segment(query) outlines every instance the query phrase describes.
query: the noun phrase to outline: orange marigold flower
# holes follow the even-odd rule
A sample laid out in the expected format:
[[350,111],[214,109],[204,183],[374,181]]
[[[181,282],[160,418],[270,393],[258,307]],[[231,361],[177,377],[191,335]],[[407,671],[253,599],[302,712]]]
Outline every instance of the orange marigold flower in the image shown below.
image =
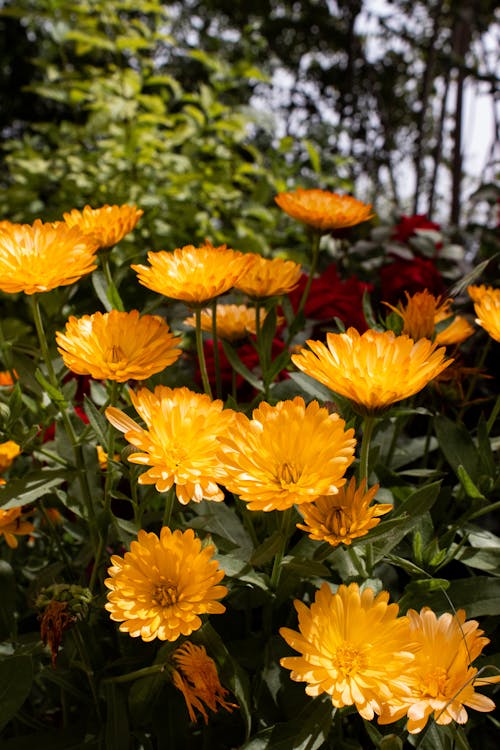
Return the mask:
[[398,604],[388,604],[389,592],[383,591],[376,595],[372,589],[366,587],[361,593],[357,584],[340,585],[335,595],[324,582],[310,608],[300,601],[294,602],[299,618],[299,632],[286,628],[280,628],[280,634],[292,648],[299,652],[300,656],[281,658],[281,666],[291,670],[291,680],[307,682],[306,693],[312,696],[328,693],[334,706],[339,707],[354,705],[364,719],[371,720],[375,714],[381,715],[383,704],[391,699],[394,691],[402,685],[402,676],[414,657],[408,650],[408,621],[406,617],[398,617]]
[[438,617],[426,606],[419,613],[410,609],[407,614],[410,626],[409,636],[415,656],[414,660],[402,673],[400,679],[404,690],[389,701],[379,719],[379,723],[392,723],[406,714],[408,718],[407,730],[411,733],[419,733],[424,729],[431,714],[438,725],[446,725],[454,721],[463,725],[468,719],[466,706],[482,712],[492,711],[496,706],[491,699],[475,691],[475,686],[491,684],[500,681],[500,677],[477,678],[478,669],[470,666],[489,642],[475,620],[465,621],[465,610],[459,610],[456,614],[446,613]]
[[422,389],[451,363],[452,359],[445,359],[445,347],[436,349],[436,345],[426,338],[415,341],[405,335],[397,336],[391,331],[380,332],[370,329],[362,334],[350,327],[347,332],[339,334],[327,333],[327,345],[317,341],[307,341],[311,351],[304,348],[291,358],[297,367],[335,392],[349,399],[355,409],[364,414],[374,414],[387,408],[392,404],[416,393]]
[[133,205],[124,204],[120,206],[107,204],[94,210],[87,204],[82,211],[75,209],[63,214],[64,222],[71,227],[76,226],[86,234],[90,234],[96,237],[100,248],[108,248],[116,244],[125,236],[134,229],[144,212]]
[[263,402],[253,412],[251,420],[241,413],[237,413],[231,430],[220,437],[222,448],[221,456],[224,462],[227,475],[225,482],[227,488],[241,497],[251,510],[286,510],[294,505],[311,502],[321,495],[336,494],[345,482],[344,474],[354,458],[354,449],[356,442],[353,429],[345,431],[345,422],[336,414],[331,414],[315,400],[307,405],[300,396],[292,400],[282,401],[273,406]]
[[380,521],[379,517],[389,512],[394,507],[390,504],[378,504],[370,505],[379,488],[378,483],[366,491],[366,482],[364,478],[358,488],[353,476],[348,484],[341,487],[337,495],[327,495],[321,496],[314,501],[301,506],[300,511],[304,519],[305,524],[296,524],[298,528],[308,533],[311,539],[318,541],[325,541],[334,547],[341,544],[350,545],[353,539],[366,535],[370,529],[376,526]]
[[[456,346],[461,344],[474,333],[474,329],[467,319],[457,314],[445,327],[435,333],[434,341],[437,346]],[[440,323],[450,318],[453,314],[449,306],[445,304],[441,311],[437,311],[435,318],[435,323],[437,327]]]
[[34,530],[34,525],[25,519],[28,514],[22,515],[22,507],[16,507],[5,510],[0,508],[0,536],[3,535],[9,547],[17,549],[18,543],[16,536],[23,535],[30,535]]
[[16,380],[18,376],[16,371],[11,372],[9,371],[0,371],[0,387],[10,387],[14,385],[14,377]]
[[[216,314],[217,330],[217,334],[219,338],[230,341],[236,341],[245,338],[250,334],[256,334],[256,309],[245,305],[222,304],[217,306]],[[201,310],[201,329],[212,334],[212,310],[209,308]],[[190,316],[184,320],[185,324],[194,327],[196,326],[196,321],[194,316]],[[277,324],[281,325],[285,319],[278,317]]]
[[490,336],[495,340],[500,342],[500,289],[491,287],[479,286],[481,287],[468,286],[468,292],[474,303],[474,309],[477,316],[476,323],[485,329]]
[[56,332],[56,340],[59,351],[67,367],[74,372],[81,375],[89,375],[96,379],[107,379],[125,383],[128,379],[143,380],[173,364],[181,354],[181,350],[176,347],[182,340],[172,334],[165,320],[158,316],[146,315],[140,316],[138,311],[124,312],[113,310],[108,313],[97,313],[79,318],[71,316],[66,325],[65,332]]
[[222,686],[220,682],[215,662],[207,655],[206,650],[203,646],[197,646],[187,641],[174,651],[173,660],[177,667],[173,672],[173,683],[183,694],[191,721],[196,721],[195,708],[201,713],[205,723],[209,723],[206,707],[215,713],[219,707],[230,711],[238,705],[225,701],[225,697],[229,691]]
[[290,216],[322,233],[326,233],[335,230],[351,227],[373,218],[372,206],[348,195],[341,195],[324,190],[316,189],[303,189],[299,188],[291,192],[279,193],[275,198],[276,203]]
[[99,245],[93,236],[83,234],[78,227],[69,227],[62,222],[44,223],[37,219],[32,225],[22,224],[12,224],[10,228],[0,229],[0,290],[9,293],[23,292],[29,294],[48,291],[60,286],[72,284],[96,268],[95,255]]
[[21,449],[19,445],[14,441],[9,440],[0,444],[0,474],[6,471],[12,464],[15,458],[21,454]]
[[[401,302],[395,307],[388,303],[384,303],[402,318],[403,326],[402,333],[416,340],[423,338],[434,340],[436,344],[441,346],[456,345],[461,343],[474,333],[473,327],[462,316],[456,316],[451,320],[453,314],[451,310],[451,299],[444,300],[424,290],[411,295],[406,291],[406,304]],[[450,318],[449,324],[444,328],[436,332],[437,325]]]
[[105,584],[110,590],[106,607],[113,621],[121,622],[120,630],[148,642],[156,639],[174,641],[181,635],[188,636],[202,625],[200,614],[222,614],[226,609],[218,600],[226,595],[227,588],[219,584],[225,573],[212,558],[215,546],[209,545],[202,549],[201,541],[196,537],[192,529],[171,531],[168,527],[162,527],[159,537],[151,532],[139,531],[137,541],[132,542],[130,550],[123,558],[115,554],[111,559],[112,566],[107,570],[111,577],[105,580]]
[[147,258],[151,266],[139,265],[131,265],[132,269],[136,271],[140,283],[150,289],[165,296],[191,304],[202,304],[226,292],[233,287],[252,260],[252,256],[223,246],[215,247],[209,242],[199,247],[188,245],[170,252],[163,251],[149,252]]
[[106,409],[106,417],[117,429],[124,433],[127,441],[140,450],[128,456],[130,462],[152,467],[139,476],[139,484],[154,484],[159,492],[165,492],[175,484],[177,497],[183,505],[192,500],[196,502],[203,500],[222,501],[225,495],[217,484],[226,475],[218,455],[218,438],[229,430],[235,414],[230,410],[223,410],[223,402],[219,400],[212,401],[209,396],[193,392],[184,387],[172,389],[164,386],[156,386],[153,393],[144,387],[136,393],[130,391],[130,397],[135,408],[147,425],[147,430],[141,427],[123,412],[113,407]]
[[252,262],[234,285],[242,292],[253,298],[261,298],[285,294],[293,290],[298,285],[302,272],[301,265],[292,261],[279,258],[267,259],[254,253]]

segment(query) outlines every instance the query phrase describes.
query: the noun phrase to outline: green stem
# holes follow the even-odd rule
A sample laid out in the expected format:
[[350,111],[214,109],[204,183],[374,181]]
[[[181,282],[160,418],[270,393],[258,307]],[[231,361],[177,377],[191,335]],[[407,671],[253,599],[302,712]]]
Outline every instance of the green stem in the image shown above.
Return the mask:
[[0,318],[0,348],[4,362],[6,368],[10,374],[13,384],[16,380],[15,370],[14,369],[11,349],[6,339],[3,330],[2,321]]
[[374,416],[370,415],[365,417],[363,424],[359,469],[358,484],[365,478],[368,483],[369,469],[369,456],[371,440],[376,420]]
[[278,586],[282,567],[282,562],[290,534],[290,527],[293,517],[294,509],[293,507],[283,511],[280,526],[280,533],[281,537],[280,546],[275,555],[273,565],[270,583],[271,590],[276,590]]
[[264,387],[264,397],[267,401],[269,393],[269,385],[267,375],[268,367],[269,369],[268,353],[265,349],[264,343],[262,339],[261,312],[263,308],[261,301],[259,299],[255,299],[255,313],[256,335],[257,348],[259,357],[260,366],[262,374],[262,379]]
[[461,421],[467,408],[467,405],[471,397],[476,386],[480,371],[483,366],[491,346],[492,339],[489,335],[486,343],[482,350],[480,358],[475,369],[476,373],[471,380],[463,401],[462,408],[461,408],[457,417],[457,421]]
[[174,483],[171,488],[167,491],[165,501],[165,505],[163,518],[162,525],[164,527],[170,527],[171,520],[173,509],[175,504],[176,496],[176,488]]
[[355,549],[350,545],[346,547],[348,555],[361,578],[367,578],[367,572],[360,559]]
[[164,663],[143,668],[123,675],[120,675],[103,679],[101,684],[111,684],[109,683],[117,684],[126,683],[145,677],[163,673],[169,669],[168,665]]
[[497,398],[489,418],[487,422],[487,434],[489,435],[494,425],[498,415],[500,411],[500,394]]
[[82,637],[77,624],[71,630],[76,648],[82,661],[82,664],[88,680],[92,695],[97,717],[101,720],[102,719],[101,714],[97,692],[94,679],[94,673],[89,661],[87,654],[85,643]]
[[311,263],[308,278],[299,305],[295,318],[298,317],[305,307],[309,294],[313,279],[315,275],[318,263],[321,234],[315,231],[312,235],[311,258]]
[[216,383],[216,396],[218,399],[222,398],[222,387],[218,341],[217,322],[217,299],[214,299],[211,304],[212,314],[212,336],[214,351],[215,385]]
[[196,337],[196,344],[197,352],[204,391],[212,399],[212,393],[208,376],[203,346],[203,338],[201,324],[201,306],[195,306],[195,319],[196,325],[195,329]]
[[107,290],[107,296],[110,303],[115,305],[116,309],[123,312],[125,308],[122,301],[112,276],[109,260],[111,251],[111,248],[102,250],[99,254],[102,268],[105,276],[108,289]]

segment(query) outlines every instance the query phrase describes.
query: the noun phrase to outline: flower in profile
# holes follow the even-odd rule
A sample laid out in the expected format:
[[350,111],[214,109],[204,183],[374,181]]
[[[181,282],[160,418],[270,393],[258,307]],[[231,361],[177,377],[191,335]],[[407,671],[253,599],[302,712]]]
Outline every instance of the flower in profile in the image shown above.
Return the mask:
[[[416,340],[423,338],[434,340],[436,344],[441,346],[456,345],[461,343],[474,333],[474,329],[465,318],[458,316],[453,316],[451,309],[452,300],[434,296],[426,290],[411,295],[406,291],[406,304],[400,302],[397,307],[385,302],[402,320],[403,324],[402,333],[407,335]],[[436,326],[449,320],[448,324],[440,330],[436,330]]]
[[9,293],[23,292],[29,294],[49,291],[57,287],[72,284],[96,268],[95,254],[99,246],[94,235],[85,235],[78,227],[69,227],[62,222],[46,223],[36,220],[33,225],[23,224],[12,224],[10,228],[0,229],[0,290]]
[[392,404],[418,392],[454,361],[445,357],[445,347],[437,349],[434,343],[425,338],[415,341],[405,335],[397,336],[391,331],[380,332],[370,329],[361,335],[355,328],[349,328],[344,334],[327,333],[327,345],[317,341],[307,340],[310,350],[304,348],[297,354],[292,356],[292,360],[298,368],[342,396],[350,400],[354,408],[362,414],[374,414],[387,408]]
[[477,678],[478,669],[470,666],[489,642],[475,620],[466,621],[464,609],[454,613],[445,613],[439,617],[426,606],[419,613],[410,609],[407,614],[410,626],[409,636],[415,656],[414,660],[400,676],[405,690],[400,694],[396,694],[384,709],[378,723],[392,723],[407,714],[408,718],[407,730],[411,733],[422,732],[431,714],[438,725],[446,725],[454,721],[462,725],[469,719],[465,706],[484,712],[492,711],[496,706],[491,699],[475,691],[475,686],[491,684],[500,681],[500,676],[488,678]]
[[6,471],[12,464],[15,458],[21,454],[21,447],[14,441],[10,440],[0,444],[0,474]]
[[208,242],[200,247],[188,245],[170,252],[163,251],[149,252],[147,258],[151,266],[139,265],[131,265],[132,269],[136,271],[140,283],[153,291],[176,300],[181,300],[189,304],[202,304],[226,292],[234,286],[254,258],[251,254],[244,254],[229,248],[224,245],[217,247]]
[[105,606],[110,613],[111,619],[120,623],[120,630],[148,642],[156,639],[174,641],[181,635],[188,636],[202,625],[201,614],[222,614],[226,609],[218,600],[226,595],[227,587],[218,584],[224,576],[224,572],[213,558],[214,545],[202,546],[200,539],[196,538],[192,529],[171,531],[168,527],[162,527],[159,538],[155,533],[140,530],[136,541],[132,542],[130,551],[122,557],[115,555],[111,558],[112,566],[107,570],[111,577],[105,580],[105,584],[110,590],[107,595],[108,602]]
[[96,237],[100,248],[108,248],[116,244],[125,236],[134,229],[144,212],[133,205],[124,204],[120,206],[107,204],[94,210],[87,204],[82,211],[75,209],[63,214],[64,221],[69,227],[77,226],[86,234],[90,234]]
[[29,514],[22,514],[22,507],[15,507],[5,510],[0,508],[0,536],[3,535],[9,547],[13,549],[18,548],[18,541],[17,536],[31,534],[34,530],[34,525],[26,519]]
[[383,591],[376,595],[372,589],[366,587],[361,593],[357,584],[340,585],[335,595],[327,583],[323,584],[310,608],[300,601],[294,602],[299,617],[299,632],[286,628],[280,628],[280,634],[291,647],[301,655],[281,658],[281,666],[291,670],[291,679],[298,682],[307,682],[306,693],[312,696],[328,693],[334,706],[339,707],[354,705],[364,719],[371,720],[375,714],[381,715],[383,704],[391,699],[394,690],[401,688],[402,675],[415,657],[408,651],[408,621],[406,617],[398,617],[398,604],[388,604],[389,592]]
[[212,658],[208,656],[204,647],[195,645],[190,642],[186,642],[174,651],[173,660],[177,668],[173,672],[173,683],[183,694],[191,721],[196,722],[195,708],[201,713],[206,724],[208,722],[207,708],[216,713],[218,707],[231,711],[238,706],[225,700],[228,691],[220,683],[216,665]]
[[380,517],[392,510],[393,506],[388,504],[377,503],[370,505],[379,488],[378,483],[366,491],[366,479],[362,480],[358,488],[353,476],[349,483],[341,487],[337,495],[322,495],[314,501],[300,506],[300,511],[304,520],[304,524],[296,524],[298,528],[308,533],[310,538],[316,541],[328,542],[331,546],[337,546],[341,544],[350,545],[353,539],[363,536],[380,522]]
[[474,309],[477,316],[476,323],[485,329],[490,336],[495,340],[500,342],[500,288],[480,286],[468,286],[468,292],[474,303]]
[[[255,308],[244,305],[225,304],[217,305],[216,314],[217,335],[221,339],[229,341],[237,341],[245,338],[250,334],[256,334],[256,313]],[[212,311],[210,308],[201,310],[201,329],[212,334],[212,328],[213,318]],[[190,316],[183,321],[189,326],[196,327],[195,316]],[[278,325],[283,322],[283,318],[278,320]]]
[[238,289],[252,298],[262,298],[285,294],[289,292],[297,286],[302,273],[301,265],[292,261],[279,258],[268,259],[253,253],[253,261],[235,284]]
[[173,364],[181,354],[181,350],[175,347],[182,341],[172,334],[165,320],[158,316],[146,315],[140,316],[138,311],[124,312],[114,310],[104,314],[99,312],[79,318],[71,316],[66,325],[65,331],[55,333],[58,349],[67,367],[74,372],[81,375],[89,375],[96,379],[107,379],[125,383],[128,379],[143,380]]
[[373,218],[372,206],[348,195],[341,195],[324,190],[316,189],[303,189],[299,188],[294,191],[279,193],[275,198],[276,203],[290,216],[322,233],[326,233],[335,230],[351,227]]
[[204,500],[223,501],[224,494],[217,484],[224,476],[224,471],[218,455],[218,438],[230,429],[234,416],[231,410],[223,410],[223,402],[219,400],[212,401],[209,396],[193,392],[184,387],[171,389],[165,386],[156,386],[153,392],[145,388],[130,393],[131,400],[136,410],[145,422],[147,429],[141,427],[123,412],[113,407],[106,409],[106,417],[116,428],[125,434],[125,439],[139,450],[127,456],[130,462],[151,467],[138,479],[140,484],[154,484],[159,492],[166,492],[175,484],[177,497],[182,504]]
[[345,482],[344,474],[354,457],[355,438],[353,429],[345,430],[345,422],[336,414],[331,414],[315,400],[307,405],[300,396],[291,400],[278,402],[274,407],[264,402],[253,412],[251,420],[241,413],[237,413],[231,432],[221,436],[222,456],[227,474],[224,483],[229,490],[237,494],[247,503],[250,510],[286,510],[294,505],[311,502],[321,495],[336,494]]

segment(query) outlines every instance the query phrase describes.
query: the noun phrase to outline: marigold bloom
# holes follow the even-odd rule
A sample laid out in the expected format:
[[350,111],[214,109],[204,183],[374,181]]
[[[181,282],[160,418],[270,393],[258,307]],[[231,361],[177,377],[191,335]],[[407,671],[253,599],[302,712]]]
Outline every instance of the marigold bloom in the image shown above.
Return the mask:
[[398,617],[398,604],[388,604],[389,592],[383,591],[377,595],[368,587],[361,593],[357,584],[340,585],[335,595],[324,582],[310,608],[300,601],[294,602],[299,618],[299,632],[283,627],[279,632],[289,645],[302,655],[282,658],[281,665],[291,670],[291,680],[307,682],[306,693],[312,696],[328,693],[335,707],[355,705],[362,717],[368,720],[381,713],[383,704],[390,700],[395,689],[402,689],[402,674],[415,657],[408,650],[408,621],[406,617]]
[[159,492],[166,492],[175,483],[177,497],[183,505],[192,500],[198,502],[204,499],[222,502],[224,494],[217,484],[225,475],[218,454],[218,438],[231,427],[235,412],[228,410],[223,411],[223,402],[219,400],[212,401],[207,395],[193,392],[184,387],[172,389],[164,386],[156,386],[153,393],[144,387],[136,393],[130,391],[130,397],[135,408],[147,425],[147,430],[141,427],[123,412],[111,406],[106,411],[107,418],[116,428],[125,434],[125,439],[140,451],[127,456],[130,462],[151,467],[139,477],[139,484],[154,484]]
[[416,340],[423,338],[434,340],[436,344],[441,346],[456,345],[461,343],[474,333],[473,327],[462,316],[457,316],[442,330],[436,333],[436,325],[452,317],[451,304],[452,300],[436,297],[425,290],[411,295],[406,291],[406,304],[400,302],[396,308],[388,302],[384,303],[402,318],[403,326],[402,333]]
[[445,347],[437,349],[434,343],[424,338],[415,342],[406,335],[397,336],[391,331],[380,332],[370,329],[362,334],[350,327],[347,332],[339,334],[327,333],[327,345],[317,341],[307,341],[311,351],[304,348],[291,358],[297,367],[335,392],[349,399],[355,408],[362,413],[374,414],[387,408],[392,404],[418,392],[450,364],[452,359],[445,360]]
[[144,380],[173,364],[181,354],[181,350],[175,347],[181,340],[172,334],[165,320],[159,316],[145,315],[141,317],[138,311],[124,312],[114,310],[104,314],[99,312],[79,318],[71,316],[66,325],[65,332],[56,332],[56,339],[59,352],[68,368],[79,375],[89,375],[96,379],[108,379],[123,383],[129,379]]
[[456,614],[446,613],[438,617],[426,606],[419,613],[410,609],[407,614],[410,626],[410,638],[415,656],[414,660],[401,675],[401,680],[407,691],[397,696],[384,707],[379,723],[389,723],[397,720],[406,714],[408,718],[407,730],[411,733],[420,733],[432,714],[437,724],[443,725],[450,724],[452,720],[464,725],[468,717],[465,706],[484,712],[493,710],[496,704],[490,699],[474,690],[475,685],[485,685],[500,681],[500,677],[477,678],[478,669],[469,665],[477,658],[489,641],[478,628],[478,622],[474,620],[465,621],[465,610],[459,610]]
[[151,266],[134,265],[130,267],[137,272],[139,283],[160,294],[191,304],[202,304],[226,292],[233,287],[252,260],[252,256],[228,248],[224,245],[215,248],[209,242],[199,247],[188,245],[170,252],[163,251],[149,252],[147,258]]
[[16,536],[23,535],[30,535],[34,530],[33,524],[25,519],[28,516],[23,516],[21,507],[16,507],[5,510],[0,508],[0,536],[3,535],[9,547],[17,549],[18,543]]
[[[217,306],[216,314],[217,328],[217,334],[220,339],[231,341],[237,341],[245,338],[250,334],[256,334],[256,309],[245,305],[222,304]],[[201,310],[201,326],[202,330],[212,334],[212,310],[209,308]],[[195,328],[196,324],[194,315],[184,319],[184,323]],[[284,320],[283,318],[278,318],[278,325],[282,324]],[[260,321],[262,326],[265,317],[263,314],[263,319]]]
[[14,385],[14,381],[13,376],[14,374],[14,378],[17,378],[17,374],[14,370],[13,374],[9,371],[0,371],[0,387],[10,387]]
[[171,531],[168,527],[162,527],[159,537],[151,532],[139,531],[137,541],[132,542],[130,551],[122,557],[115,555],[111,558],[112,566],[108,570],[111,577],[105,580],[105,584],[110,590],[106,607],[113,621],[121,622],[120,630],[148,642],[156,639],[174,641],[181,635],[188,636],[202,625],[200,614],[222,614],[226,609],[218,600],[226,595],[227,588],[219,584],[225,573],[212,558],[215,546],[209,545],[202,549],[201,541],[196,538],[192,529]]
[[60,286],[72,284],[96,268],[95,253],[98,248],[97,240],[92,236],[83,234],[77,226],[71,228],[62,222],[44,223],[37,219],[32,225],[24,224],[14,224],[9,228],[0,229],[0,290],[9,293],[23,292],[29,294],[48,291]]
[[[474,333],[474,329],[467,319],[460,315],[456,315],[447,326],[435,334],[434,341],[437,346],[456,346],[462,343]],[[451,317],[452,313],[450,307],[445,305],[442,310],[437,312],[435,318],[436,327],[441,322]]]
[[325,541],[334,547],[341,544],[350,545],[353,539],[363,536],[380,522],[379,516],[386,514],[394,507],[390,504],[370,504],[379,488],[378,483],[366,491],[366,482],[364,478],[358,488],[353,476],[348,484],[341,487],[338,494],[321,496],[314,501],[301,506],[300,511],[304,519],[304,524],[296,524],[298,528],[308,533],[311,539],[318,541]]
[[203,646],[196,646],[188,641],[176,649],[173,655],[173,660],[177,667],[173,673],[173,683],[183,694],[191,721],[196,721],[195,708],[201,713],[206,724],[208,722],[207,708],[216,713],[218,706],[231,712],[237,706],[224,700],[229,691],[221,685],[215,663],[212,658],[207,655],[206,650]]
[[17,456],[21,454],[21,449],[19,445],[14,441],[9,440],[0,444],[0,474],[6,471],[12,464],[14,460]]
[[116,244],[125,236],[134,229],[144,212],[133,205],[125,204],[120,206],[107,204],[94,210],[87,204],[82,211],[75,209],[63,214],[64,221],[69,227],[78,226],[83,233],[93,235],[97,238],[100,248],[108,248]]
[[288,509],[294,505],[311,502],[321,495],[336,494],[345,482],[344,473],[353,461],[355,442],[353,429],[345,431],[345,422],[336,414],[331,414],[316,401],[306,404],[300,396],[292,400],[282,401],[273,406],[263,402],[253,413],[251,420],[241,413],[237,413],[232,431],[221,436],[222,456],[227,474],[224,483],[229,490],[239,495],[248,505],[249,509],[267,511]]
[[334,230],[348,228],[373,218],[372,206],[348,195],[341,195],[324,190],[316,189],[303,189],[299,188],[291,192],[279,193],[275,198],[276,203],[290,216],[322,233],[326,233]]
[[254,254],[252,264],[248,266],[244,273],[235,284],[239,290],[251,297],[260,298],[286,294],[295,288],[298,284],[302,273],[301,265],[292,261],[279,258],[268,259],[258,255]]
[[476,323],[485,329],[490,336],[495,340],[500,342],[500,288],[487,287],[483,286],[478,287],[470,286],[468,288],[469,294],[474,303],[475,312],[477,316]]

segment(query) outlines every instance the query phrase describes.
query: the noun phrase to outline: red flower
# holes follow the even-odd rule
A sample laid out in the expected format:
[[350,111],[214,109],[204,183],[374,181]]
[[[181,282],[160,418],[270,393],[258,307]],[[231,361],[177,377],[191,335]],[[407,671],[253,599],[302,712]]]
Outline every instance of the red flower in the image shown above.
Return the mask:
[[406,291],[411,295],[426,289],[433,295],[438,296],[445,291],[445,284],[440,273],[432,260],[416,256],[412,259],[398,259],[382,267],[380,271],[381,291],[381,299],[394,305],[403,298]]
[[[321,322],[332,321],[334,317],[340,318],[346,327],[355,327],[358,331],[363,332],[368,328],[362,309],[362,298],[365,291],[372,291],[373,285],[358,280],[355,275],[343,281],[337,273],[336,265],[332,263],[321,275],[313,279],[304,312],[307,318]],[[293,308],[297,310],[307,279],[307,275],[303,274],[297,287],[289,295]]]
[[399,223],[394,226],[392,237],[395,240],[405,244],[408,242],[409,238],[415,236],[418,229],[429,230],[440,230],[440,225],[431,221],[424,214],[417,214],[410,216],[402,215]]

